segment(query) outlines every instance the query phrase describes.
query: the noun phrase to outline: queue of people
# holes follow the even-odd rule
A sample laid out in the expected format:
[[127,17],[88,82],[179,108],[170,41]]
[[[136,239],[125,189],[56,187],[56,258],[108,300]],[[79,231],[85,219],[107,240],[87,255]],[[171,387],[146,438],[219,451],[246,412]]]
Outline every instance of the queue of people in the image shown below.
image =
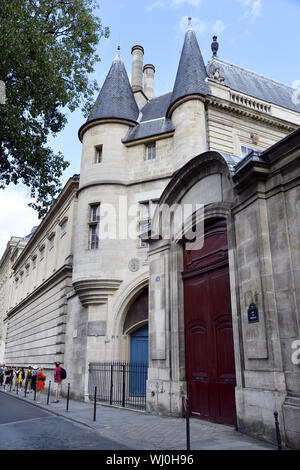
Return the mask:
[[[38,367],[37,365],[31,366],[27,368],[20,367],[6,366],[3,364],[0,368],[0,387],[2,387],[4,392],[8,391],[23,390],[28,393],[37,392],[36,398],[36,402],[40,404],[40,396],[45,387],[46,375],[45,376],[43,366]],[[54,377],[54,384],[55,398],[53,403],[58,403],[60,398],[62,381],[66,376],[66,372],[61,366],[61,362],[55,362]]]

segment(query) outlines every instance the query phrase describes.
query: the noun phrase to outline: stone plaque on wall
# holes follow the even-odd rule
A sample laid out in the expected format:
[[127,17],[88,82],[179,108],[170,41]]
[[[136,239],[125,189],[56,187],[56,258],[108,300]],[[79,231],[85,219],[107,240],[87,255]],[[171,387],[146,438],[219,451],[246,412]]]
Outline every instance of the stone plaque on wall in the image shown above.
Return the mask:
[[106,321],[90,321],[92,322],[88,322],[88,325],[87,336],[105,336],[106,334]]

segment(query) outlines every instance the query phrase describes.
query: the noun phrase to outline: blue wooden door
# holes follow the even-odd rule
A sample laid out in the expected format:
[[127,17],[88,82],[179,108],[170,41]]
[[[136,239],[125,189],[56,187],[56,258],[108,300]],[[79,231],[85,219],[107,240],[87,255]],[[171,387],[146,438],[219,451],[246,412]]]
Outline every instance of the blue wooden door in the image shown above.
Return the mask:
[[130,353],[130,396],[146,396],[146,385],[148,365],[148,325],[147,325],[135,331],[131,334]]

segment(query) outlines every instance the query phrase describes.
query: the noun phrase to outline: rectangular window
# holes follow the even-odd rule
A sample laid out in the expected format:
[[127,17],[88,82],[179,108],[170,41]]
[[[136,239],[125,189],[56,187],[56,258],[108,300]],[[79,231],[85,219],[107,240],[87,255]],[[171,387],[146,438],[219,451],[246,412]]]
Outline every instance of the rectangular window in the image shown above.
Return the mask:
[[19,283],[19,279],[17,277],[15,280],[15,287],[17,288]]
[[59,226],[60,224],[60,235],[61,237],[66,234],[67,220],[69,219],[65,218],[60,222]]
[[52,236],[49,240],[49,249],[52,250],[50,249],[54,248],[54,238],[56,237]]
[[30,268],[29,264],[27,266],[26,264],[25,270],[25,274],[27,278],[29,275],[29,266]]
[[[150,221],[150,200],[146,202],[140,203],[140,207],[139,228],[139,232],[140,234],[145,233],[148,229]],[[140,239],[140,247],[147,247],[148,243]]]
[[100,203],[96,203],[98,204],[91,204],[90,207],[91,207],[90,212],[90,222],[99,222],[100,220]]
[[20,283],[24,282],[23,281],[23,277],[24,273],[22,271],[20,274]]
[[149,143],[151,144],[146,145],[146,160],[152,160],[156,158],[156,142]]
[[101,145],[99,145],[95,147],[95,163],[101,163],[103,159],[103,146]]
[[36,259],[37,259],[35,255],[32,259],[32,269],[35,269],[36,267]]
[[44,246],[40,248],[40,261],[42,261],[45,255],[45,246]]
[[90,211],[89,216],[89,248],[92,249],[98,249],[99,245],[99,238],[98,234],[99,232],[100,210],[100,203],[91,203],[89,211]]
[[90,226],[90,249],[98,249],[99,245],[99,239],[97,231],[98,231],[98,224],[95,224]]

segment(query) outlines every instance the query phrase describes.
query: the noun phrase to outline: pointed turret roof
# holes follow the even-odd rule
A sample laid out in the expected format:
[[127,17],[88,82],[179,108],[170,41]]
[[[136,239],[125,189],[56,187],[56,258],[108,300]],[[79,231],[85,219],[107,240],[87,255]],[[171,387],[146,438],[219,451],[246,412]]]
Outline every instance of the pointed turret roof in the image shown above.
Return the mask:
[[173,106],[175,102],[184,97],[190,95],[206,95],[211,94],[209,86],[206,81],[207,75],[206,67],[203,59],[195,33],[190,24],[186,33],[177,74],[169,108],[167,114],[168,115],[172,106]]
[[118,49],[118,53],[112,64],[109,72],[104,82],[94,106],[88,119],[84,125],[79,129],[79,136],[84,126],[93,121],[101,119],[122,119],[136,123],[139,115],[139,109],[135,100],[124,64],[120,56],[119,47]]

